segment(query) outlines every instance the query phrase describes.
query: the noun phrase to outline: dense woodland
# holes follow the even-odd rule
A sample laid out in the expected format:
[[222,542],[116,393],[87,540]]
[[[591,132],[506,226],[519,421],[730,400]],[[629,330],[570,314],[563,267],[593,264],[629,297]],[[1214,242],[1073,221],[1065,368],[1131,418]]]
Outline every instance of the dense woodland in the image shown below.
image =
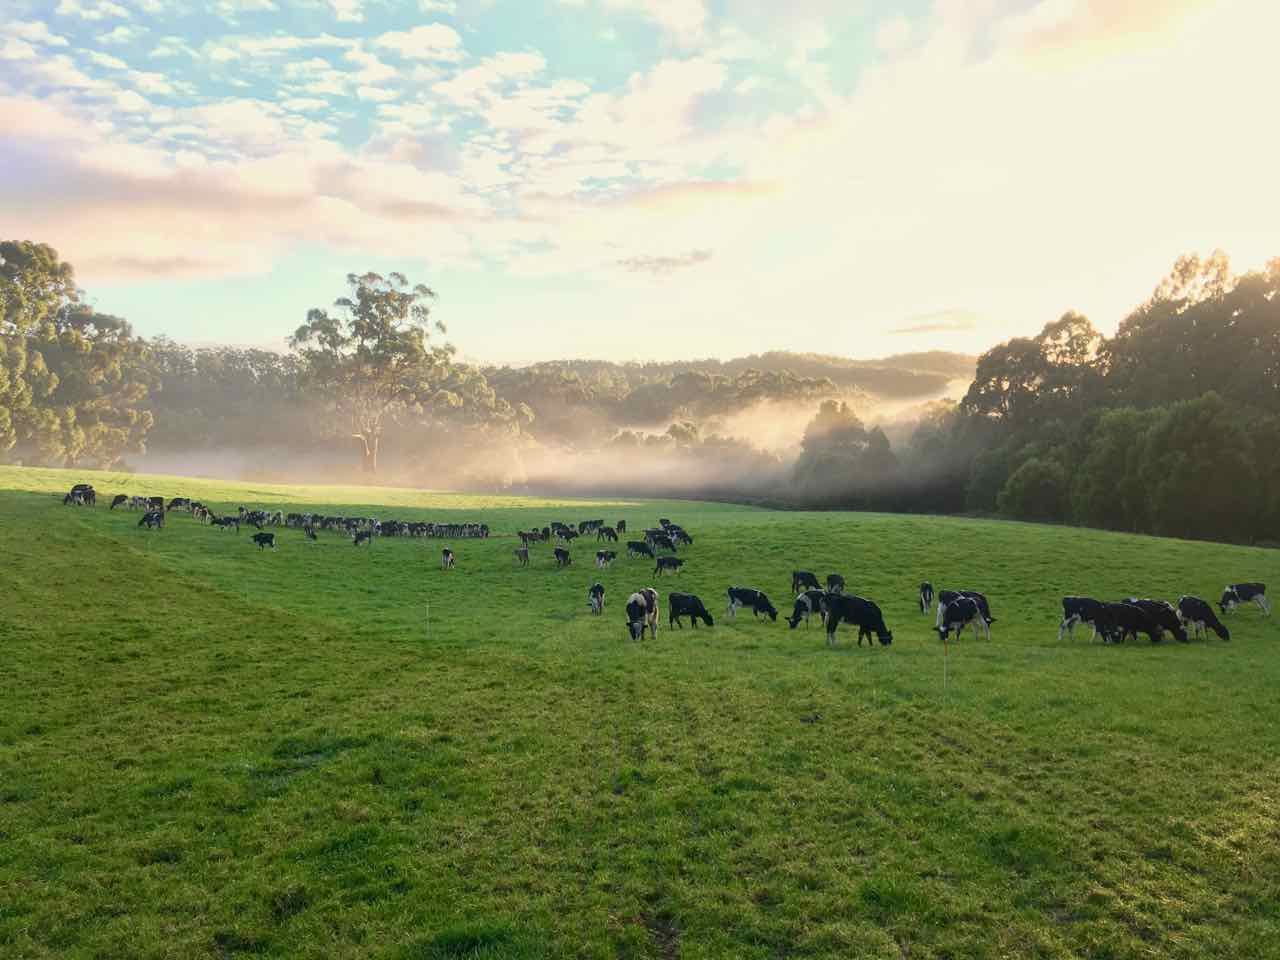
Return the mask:
[[[290,338],[290,352],[223,347],[195,349],[167,339],[136,338],[126,320],[97,313],[76,286],[72,269],[46,244],[0,242],[0,459],[11,463],[152,469],[328,480],[353,476],[433,486],[718,497],[801,507],[990,514],[1174,535],[1257,542],[1280,538],[1280,259],[1260,272],[1234,276],[1224,255],[1184,258],[1109,339],[1072,311],[1045,325],[1038,335],[1001,343],[976,360],[942,352],[861,361],[807,354],[771,353],[732,360],[661,363],[554,362],[521,367],[479,367],[459,361],[432,309],[434,293],[398,275],[350,275],[346,294],[329,307],[312,310]],[[913,406],[907,420],[871,422],[884,402]],[[956,381],[971,382],[960,402],[936,400]]]

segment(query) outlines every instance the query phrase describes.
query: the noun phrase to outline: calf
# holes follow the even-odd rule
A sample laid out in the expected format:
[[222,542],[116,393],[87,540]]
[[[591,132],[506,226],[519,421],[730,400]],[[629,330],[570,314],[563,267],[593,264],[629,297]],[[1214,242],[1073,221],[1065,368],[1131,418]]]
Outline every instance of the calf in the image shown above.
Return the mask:
[[1202,599],[1194,596],[1183,596],[1178,600],[1177,608],[1179,617],[1185,625],[1192,627],[1197,637],[1207,637],[1206,628],[1213,630],[1222,640],[1230,641],[1230,633],[1214,613],[1210,604]]
[[892,644],[892,634],[885,624],[881,610],[876,604],[863,598],[850,595],[827,593],[825,597],[827,608],[826,622],[827,640],[829,645],[834,645],[836,629],[842,620],[859,627],[857,643],[861,646],[863,638],[867,639],[870,646],[873,633],[883,647]]
[[926,581],[921,583],[919,591],[919,601],[922,613],[927,613],[933,604],[934,596],[934,589],[930,582]]
[[669,624],[682,629],[681,618],[688,615],[692,627],[696,628],[699,618],[709,627],[714,625],[713,619],[698,596],[673,592],[669,597]]
[[593,614],[597,615],[602,614],[605,603],[605,588],[602,583],[597,582],[588,590],[588,602]]
[[1155,619],[1143,608],[1131,603],[1116,602],[1104,604],[1103,614],[1104,622],[1099,628],[1110,642],[1122,642],[1127,636],[1132,636],[1136,639],[1138,633],[1145,633],[1153,643],[1159,642],[1163,631]]
[[[949,603],[939,603],[939,621],[937,627],[941,640],[946,641],[948,634],[954,632],[957,641],[964,628],[972,624],[976,638],[980,624],[986,625],[978,602],[972,597],[956,595]],[[948,592],[944,591],[940,596]]]
[[675,573],[678,573],[685,561],[673,556],[663,556],[656,558],[656,565],[654,575],[658,576],[667,571]]
[[598,568],[603,569],[608,567],[615,560],[617,555],[616,551],[606,551],[602,550],[596,552],[596,564]]
[[442,569],[446,570],[453,569],[455,565],[455,556],[453,551],[449,548],[444,548],[441,555]]
[[127,503],[128,499],[127,495],[123,494],[118,494],[114,496],[109,509],[113,510],[118,506]]
[[352,539],[353,541],[353,546],[358,547],[361,543],[365,543],[371,547],[373,534],[373,530],[364,530],[353,533]]
[[1221,610],[1224,614],[1233,612],[1237,606],[1243,603],[1253,602],[1269,617],[1271,610],[1265,594],[1265,585],[1257,582],[1230,585],[1225,588],[1219,605]]
[[517,548],[514,551],[515,558],[520,566],[525,567],[529,565],[529,550],[527,546],[523,547]]
[[149,529],[158,528],[162,528],[164,524],[164,513],[157,511],[148,511],[143,515],[138,524],[139,528],[144,526]]
[[938,600],[936,626],[941,629],[947,605],[958,599],[965,598],[973,599],[977,605],[981,615],[981,626],[987,638],[990,639],[990,625],[996,621],[991,615],[987,598],[982,594],[975,591],[963,590],[955,591],[943,590],[937,593]]
[[568,550],[561,548],[554,548],[554,561],[557,567],[566,567],[572,563],[571,556]]
[[634,558],[638,556],[647,556],[654,559],[656,555],[653,549],[647,542],[639,541],[627,541],[627,550],[628,558]]
[[1184,643],[1189,642],[1187,634],[1174,606],[1166,601],[1150,599],[1141,599],[1129,598],[1126,602],[1142,609],[1148,614],[1160,629],[1159,636],[1163,636],[1164,630],[1172,633],[1177,640]]
[[779,613],[764,593],[750,588],[730,587],[727,592],[728,598],[728,615],[736,618],[736,610],[740,607],[750,607],[757,618],[763,613],[769,616],[772,622],[776,622]]
[[650,632],[651,638],[655,639],[659,613],[658,592],[652,588],[644,588],[629,596],[626,606],[627,624],[631,640],[642,640],[646,626]]
[[797,595],[808,589],[817,590],[821,589],[820,584],[815,574],[809,571],[801,570],[797,570],[792,572],[792,579],[791,594]]
[[253,542],[257,545],[260,550],[269,547],[274,550],[275,548],[275,537],[274,533],[260,533],[253,535]]
[[1063,618],[1060,624],[1058,638],[1061,642],[1064,630],[1073,638],[1074,626],[1078,624],[1087,624],[1092,628],[1091,641],[1096,638],[1100,625],[1105,623],[1105,605],[1100,601],[1090,598],[1069,596],[1062,599]]
[[817,613],[824,623],[827,611],[826,600],[826,594],[821,589],[811,589],[796,595],[793,613],[788,620],[791,629],[795,629],[802,618],[808,628],[811,615]]

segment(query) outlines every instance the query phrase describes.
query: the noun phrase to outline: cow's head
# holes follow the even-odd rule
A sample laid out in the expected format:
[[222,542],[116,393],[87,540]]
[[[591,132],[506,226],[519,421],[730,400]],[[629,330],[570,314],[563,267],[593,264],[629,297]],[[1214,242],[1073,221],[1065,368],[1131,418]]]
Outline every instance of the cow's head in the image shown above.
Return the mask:
[[891,632],[883,628],[881,628],[876,631],[879,641],[882,646],[886,646],[891,645],[893,637]]
[[757,613],[764,613],[768,615],[772,622],[776,622],[778,615],[778,611],[772,604],[765,595],[760,593],[755,609]]
[[638,620],[628,620],[628,628],[630,637],[633,641],[637,641],[643,638],[645,627],[645,622],[643,618]]
[[1235,590],[1231,588],[1226,588],[1223,593],[1219,605],[1222,612],[1227,613],[1237,605],[1239,598]]

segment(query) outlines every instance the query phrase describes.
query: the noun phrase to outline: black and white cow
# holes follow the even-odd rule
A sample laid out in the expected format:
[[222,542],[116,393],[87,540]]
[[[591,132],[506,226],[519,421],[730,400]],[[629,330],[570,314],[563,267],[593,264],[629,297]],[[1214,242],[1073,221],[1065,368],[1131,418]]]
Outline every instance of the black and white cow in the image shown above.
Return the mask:
[[561,568],[566,567],[571,564],[572,560],[569,551],[563,548],[556,547],[553,555],[556,566]]
[[146,498],[147,500],[147,506],[149,510],[153,511],[164,512],[164,499],[160,496],[150,496]]
[[810,617],[815,614],[819,616],[821,621],[825,622],[827,609],[826,602],[826,593],[820,589],[811,589],[800,593],[796,597],[792,616],[787,621],[791,629],[795,629],[802,618],[809,627]]
[[772,621],[776,622],[779,613],[763,592],[748,588],[731,586],[727,591],[728,601],[728,613],[730,617],[736,617],[736,610],[740,607],[750,607],[757,618],[762,614],[768,615]]
[[1256,582],[1229,585],[1225,588],[1219,605],[1221,610],[1224,614],[1232,613],[1238,605],[1245,603],[1252,602],[1260,608],[1265,615],[1270,615],[1271,609],[1265,595],[1266,585]]
[[529,550],[527,546],[522,546],[513,551],[516,560],[520,566],[525,567],[529,566]]
[[260,532],[253,535],[253,541],[260,550],[270,547],[273,551],[276,547],[274,533],[264,533]]
[[979,592],[967,590],[943,590],[938,592],[937,616],[935,626],[941,630],[947,605],[954,602],[958,599],[965,598],[974,600],[981,614],[981,627],[987,638],[990,639],[990,625],[996,621],[991,615],[987,598]]
[[238,535],[239,529],[239,518],[236,516],[226,516],[222,517],[212,516],[210,521],[212,526],[216,526],[226,530],[234,530]]
[[361,543],[365,543],[371,548],[373,536],[373,530],[362,530],[353,533],[352,538],[353,542],[353,546],[358,547]]
[[185,497],[173,497],[167,505],[167,510],[172,511],[178,509],[190,509],[190,499]]
[[128,499],[128,496],[124,494],[118,494],[114,496],[109,509],[113,510],[118,506],[127,503]]
[[652,588],[643,588],[629,596],[626,606],[626,611],[628,630],[632,640],[642,640],[646,626],[649,630],[652,639],[656,639],[659,611],[659,599],[657,591]]
[[841,621],[856,625],[859,629],[857,642],[860,647],[864,636],[871,645],[872,634],[884,647],[892,644],[892,634],[885,624],[881,610],[876,604],[861,597],[827,592],[825,599],[827,608],[826,621],[827,640],[829,645],[834,645],[836,630]]
[[694,542],[693,538],[684,528],[673,524],[668,529],[668,533],[674,543],[680,545],[692,546]]
[[156,529],[164,527],[164,516],[163,512],[155,511],[147,511],[141,518],[138,524],[139,528],[144,526],[150,529]]
[[1161,630],[1161,638],[1164,630],[1172,633],[1177,640],[1184,643],[1189,642],[1187,634],[1174,606],[1166,601],[1144,598],[1130,598],[1125,602],[1139,607],[1146,612]]
[[597,582],[592,585],[588,592],[588,602],[593,614],[599,615],[603,613],[605,602],[605,588],[602,583]]
[[556,538],[565,543],[570,543],[580,536],[577,531],[570,527],[562,526],[556,533]]
[[811,571],[797,570],[792,572],[792,580],[791,593],[796,596],[806,590],[821,590],[821,586],[815,574]]
[[308,523],[303,526],[303,531],[306,538],[311,541],[317,541],[318,537],[314,525]]
[[1230,633],[1226,626],[1220,621],[1209,603],[1202,599],[1194,596],[1184,596],[1179,599],[1177,606],[1179,617],[1186,626],[1192,628],[1197,637],[1207,637],[1206,628],[1212,630],[1223,640],[1230,641]]
[[1153,643],[1160,642],[1163,631],[1160,625],[1148,611],[1137,605],[1125,602],[1110,602],[1104,604],[1103,616],[1105,623],[1099,627],[1109,642],[1122,642],[1131,635],[1136,641],[1137,634],[1145,633]]
[[842,594],[846,585],[844,577],[836,573],[830,573],[826,579],[826,588],[828,593]]
[[597,540],[607,540],[611,542],[618,542],[618,533],[614,528],[607,526],[602,526],[597,529]]
[[933,607],[934,593],[934,588],[930,582],[925,581],[920,584],[919,593],[919,601],[922,613],[927,613]]
[[681,618],[686,616],[690,618],[692,628],[697,628],[697,622],[700,618],[708,627],[714,626],[713,618],[704,605],[700,598],[694,595],[678,593],[671,593],[668,598],[669,606],[669,624],[682,629]]
[[598,568],[603,569],[610,566],[617,556],[617,551],[612,551],[601,550],[596,552],[596,564]]
[[1060,642],[1065,631],[1069,637],[1073,637],[1075,624],[1087,624],[1092,628],[1091,641],[1096,638],[1101,626],[1105,624],[1105,606],[1102,602],[1092,598],[1069,596],[1062,599],[1063,617],[1060,623],[1058,638]]
[[[955,639],[959,640],[961,633],[966,626],[972,625],[976,638],[981,624],[984,628],[986,623],[977,600],[968,596],[961,596],[957,594],[948,602],[940,602],[937,628],[941,639],[945,641],[950,633],[954,632]],[[950,591],[943,591],[941,597]]]
[[638,556],[647,556],[654,559],[656,555],[653,549],[647,542],[639,541],[627,541],[627,550],[628,558],[634,558]]
[[455,565],[455,556],[453,551],[449,548],[443,548],[441,554],[442,569],[446,570],[453,569]]
[[659,576],[665,572],[678,573],[685,561],[682,559],[672,556],[662,556],[656,558],[656,564],[654,575]]
[[655,549],[663,549],[671,551],[673,553],[678,552],[676,542],[670,535],[663,533],[659,533],[650,537],[649,541]]

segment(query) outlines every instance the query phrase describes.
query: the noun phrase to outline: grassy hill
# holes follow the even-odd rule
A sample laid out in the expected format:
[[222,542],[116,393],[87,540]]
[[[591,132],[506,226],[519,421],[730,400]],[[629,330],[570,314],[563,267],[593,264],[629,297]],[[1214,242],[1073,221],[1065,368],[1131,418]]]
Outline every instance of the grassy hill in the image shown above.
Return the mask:
[[[1231,618],[1232,642],[1105,645],[1056,639],[1062,594],[1214,597],[1229,580],[1280,581],[1280,552],[1021,524],[876,515],[779,513],[708,503],[523,500],[370,488],[248,486],[175,478],[0,469],[0,955],[20,957],[806,957],[1267,957],[1280,950],[1280,621],[1248,609]],[[656,641],[626,641],[621,607],[631,589],[654,583],[651,562],[622,560],[601,574],[591,564],[595,543],[575,548],[574,567],[557,572],[544,545],[525,571],[511,557],[516,527],[601,517],[640,526],[674,517],[695,535],[684,573],[654,585],[700,594],[717,617],[714,629],[660,631]],[[274,554],[175,514],[162,532],[137,529],[138,514],[105,509],[112,492],[193,496],[227,511],[240,505],[491,523],[492,540],[452,542],[459,568],[439,570],[440,541],[387,539],[358,550],[333,533],[312,544],[286,529]],[[784,605],[793,567],[843,572],[852,591],[879,601],[896,638],[890,648],[858,649],[846,628],[830,650],[820,629],[723,617],[726,586],[755,585]],[[916,606],[917,583],[986,590],[997,618],[993,640],[951,644],[943,690],[943,649]],[[100,491],[97,509],[64,508],[55,495],[85,477]],[[598,578],[609,590],[604,618],[589,615],[585,590]]]

